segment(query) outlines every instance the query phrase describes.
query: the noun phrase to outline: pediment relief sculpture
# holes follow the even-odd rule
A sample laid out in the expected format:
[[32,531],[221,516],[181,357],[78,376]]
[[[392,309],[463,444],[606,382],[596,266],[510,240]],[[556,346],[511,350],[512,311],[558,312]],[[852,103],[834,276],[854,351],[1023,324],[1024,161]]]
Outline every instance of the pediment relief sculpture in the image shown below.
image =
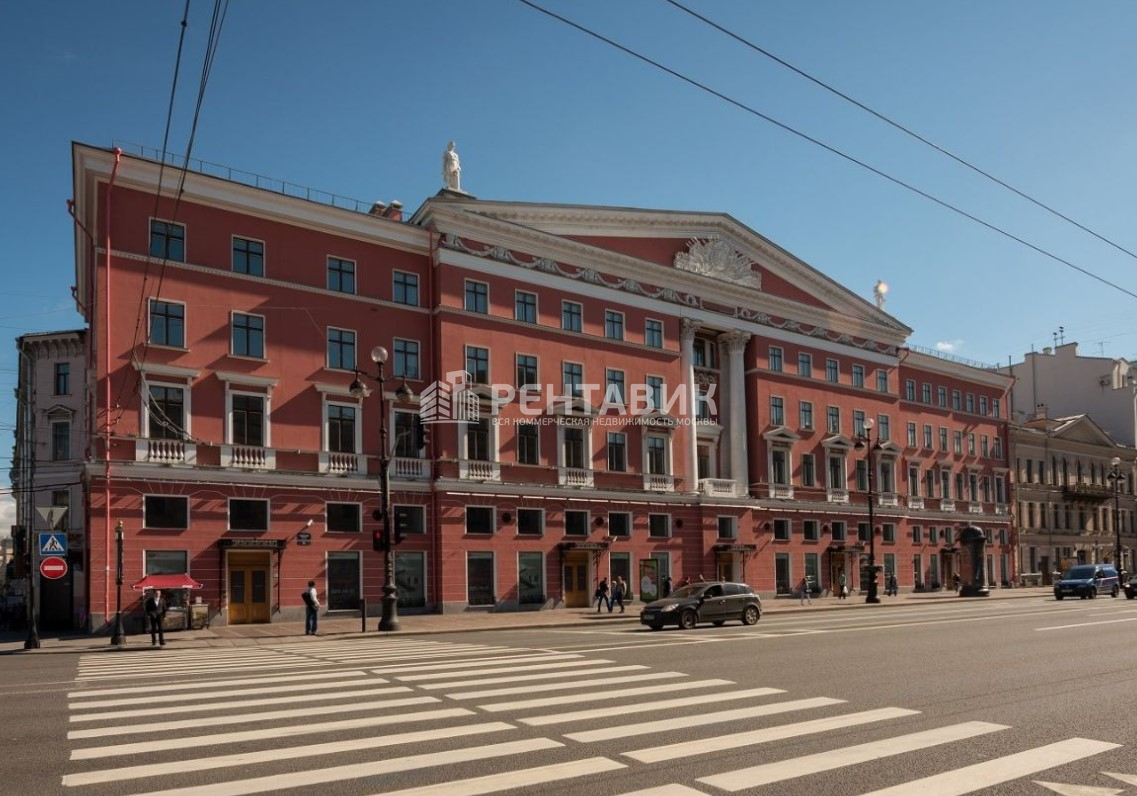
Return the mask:
[[676,268],[722,280],[761,289],[761,275],[753,270],[753,264],[750,258],[741,253],[726,241],[718,238],[693,238],[688,244],[688,251],[676,253],[674,263]]

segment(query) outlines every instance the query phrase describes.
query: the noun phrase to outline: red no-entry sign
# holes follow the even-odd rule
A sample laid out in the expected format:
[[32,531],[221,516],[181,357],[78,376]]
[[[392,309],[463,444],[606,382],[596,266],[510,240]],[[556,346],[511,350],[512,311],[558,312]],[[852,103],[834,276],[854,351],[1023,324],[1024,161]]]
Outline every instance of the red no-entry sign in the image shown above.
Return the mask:
[[43,577],[50,579],[59,579],[66,575],[68,568],[66,560],[59,557],[51,556],[43,559],[40,564],[40,571]]

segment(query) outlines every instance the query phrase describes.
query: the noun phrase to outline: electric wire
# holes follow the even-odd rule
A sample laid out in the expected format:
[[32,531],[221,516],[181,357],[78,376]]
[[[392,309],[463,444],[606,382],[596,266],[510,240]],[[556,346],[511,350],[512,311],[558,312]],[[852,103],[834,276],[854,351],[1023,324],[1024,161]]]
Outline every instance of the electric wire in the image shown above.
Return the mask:
[[542,7],[529,0],[517,0],[522,4],[548,16],[629,55],[774,126],[825,150],[888,181],[984,227],[1100,283],[1136,299],[1137,293],[1024,239],[953,204],[913,185],[812,136],[772,117],[711,87],[582,25]]

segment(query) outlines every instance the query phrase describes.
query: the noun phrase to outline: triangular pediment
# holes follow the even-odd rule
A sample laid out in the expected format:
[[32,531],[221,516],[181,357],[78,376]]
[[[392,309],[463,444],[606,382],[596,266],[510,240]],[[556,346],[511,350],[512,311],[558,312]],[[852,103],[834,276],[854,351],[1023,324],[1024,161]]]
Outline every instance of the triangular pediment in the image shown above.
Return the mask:
[[1057,419],[1057,424],[1051,433],[1051,436],[1070,442],[1113,446],[1117,444],[1110,436],[1087,415],[1080,415],[1072,417]]
[[822,446],[828,449],[849,450],[855,448],[855,442],[850,438],[840,434],[836,434],[822,440]]
[[763,433],[763,437],[769,442],[774,443],[782,443],[791,444],[800,439],[800,436],[785,426],[777,426]]

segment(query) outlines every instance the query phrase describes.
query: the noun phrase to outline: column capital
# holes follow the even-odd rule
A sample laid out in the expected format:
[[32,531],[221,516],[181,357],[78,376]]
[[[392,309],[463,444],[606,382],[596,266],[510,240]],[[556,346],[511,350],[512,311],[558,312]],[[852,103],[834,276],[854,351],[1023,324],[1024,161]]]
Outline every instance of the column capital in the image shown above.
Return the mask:
[[680,321],[681,342],[688,343],[692,342],[696,334],[702,327],[702,321],[684,317]]
[[720,333],[718,336],[719,341],[726,345],[730,352],[744,352],[746,346],[753,334],[739,330],[737,330]]

